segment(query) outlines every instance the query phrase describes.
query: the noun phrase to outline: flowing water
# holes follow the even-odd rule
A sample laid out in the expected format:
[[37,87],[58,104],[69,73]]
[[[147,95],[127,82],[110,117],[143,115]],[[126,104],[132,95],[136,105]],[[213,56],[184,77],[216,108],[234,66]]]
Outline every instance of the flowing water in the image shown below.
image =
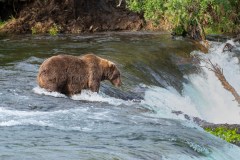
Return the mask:
[[[239,61],[240,45],[231,41],[231,37],[218,35],[209,37],[213,42],[213,48],[209,54],[205,54],[198,50],[189,39],[181,37],[171,38],[167,32],[127,32],[113,33],[109,32],[86,35],[68,34],[55,36],[43,35],[12,35],[0,37],[0,159],[57,159],[61,160],[72,159],[149,159],[164,160],[211,159],[222,160],[239,159],[240,153],[239,147],[228,143],[206,132],[192,121],[192,117],[197,117],[213,123],[240,123],[240,108],[232,95],[222,87],[220,82],[213,73],[206,68],[198,69],[191,63],[191,55],[196,54],[202,58],[209,58],[223,68],[223,72],[228,82],[240,93],[240,84]],[[50,92],[38,87],[37,78],[38,70],[43,61],[52,56],[60,54],[67,54],[77,56],[82,56],[89,53],[93,53],[116,64],[122,73],[123,87],[116,88],[107,81],[102,83],[99,94],[84,90],[80,94],[69,97],[59,93]],[[236,46],[233,52],[227,52],[221,53],[226,40]],[[182,114],[178,116],[172,113],[173,110],[183,112],[189,115],[190,120],[186,120]],[[207,65],[202,62],[202,66]]]

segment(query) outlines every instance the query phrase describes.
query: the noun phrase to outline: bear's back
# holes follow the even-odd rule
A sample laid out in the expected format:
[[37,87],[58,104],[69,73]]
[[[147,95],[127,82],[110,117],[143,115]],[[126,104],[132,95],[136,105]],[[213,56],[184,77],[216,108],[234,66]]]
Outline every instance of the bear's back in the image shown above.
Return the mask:
[[64,72],[62,71],[69,73],[78,71],[84,68],[87,68],[87,64],[86,62],[82,60],[77,57],[69,55],[58,55],[47,59],[47,60],[44,61],[39,70],[39,72],[44,71],[48,71],[48,70],[52,72],[52,73],[57,72]]

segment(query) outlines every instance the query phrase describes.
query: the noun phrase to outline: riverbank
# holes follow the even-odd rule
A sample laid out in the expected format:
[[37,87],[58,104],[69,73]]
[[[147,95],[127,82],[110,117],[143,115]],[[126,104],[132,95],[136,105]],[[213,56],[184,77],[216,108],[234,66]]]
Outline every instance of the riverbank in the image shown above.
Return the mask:
[[108,31],[131,30],[135,30],[159,28],[158,26],[154,26],[152,22],[146,22],[143,16],[143,13],[139,13],[133,12],[126,8],[126,4],[124,0],[118,8],[118,0],[109,0],[91,1],[83,0],[77,1],[71,0],[63,1],[46,0],[48,1],[40,0],[34,0],[6,1],[0,0],[0,16],[2,21],[9,21],[1,27],[1,33],[49,33],[51,28],[52,30],[56,25],[60,33],[78,33],[95,32]]

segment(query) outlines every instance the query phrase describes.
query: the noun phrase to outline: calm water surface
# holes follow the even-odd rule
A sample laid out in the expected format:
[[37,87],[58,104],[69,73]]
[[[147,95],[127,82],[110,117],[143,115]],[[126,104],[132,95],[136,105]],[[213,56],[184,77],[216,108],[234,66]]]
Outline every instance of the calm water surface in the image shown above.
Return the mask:
[[[190,120],[189,122],[183,117],[171,113],[172,110],[182,111],[192,117],[196,116],[205,120],[216,123],[238,123],[240,119],[239,115],[240,111],[231,93],[225,91],[213,73],[204,68],[200,70],[190,63],[192,54],[197,54],[203,58],[214,58],[213,62],[217,63],[223,67],[226,78],[235,89],[240,92],[240,87],[238,83],[240,79],[238,57],[240,45],[235,43],[236,48],[232,53],[228,52],[222,54],[220,50],[224,44],[223,42],[232,39],[229,37],[218,35],[210,37],[216,50],[206,55],[199,51],[189,39],[181,37],[171,38],[167,32],[127,32],[113,33],[109,32],[85,35],[67,34],[55,36],[43,35],[12,35],[0,37],[0,159],[46,159],[50,160],[83,159],[154,159],[158,160],[195,159],[238,159],[240,152],[239,147],[228,143],[204,131]],[[124,86],[116,88],[107,81],[101,83],[100,93],[98,94],[85,90],[80,94],[70,97],[57,93],[52,93],[38,87],[37,78],[38,70],[43,61],[52,56],[60,54],[68,54],[80,57],[91,52],[102,58],[107,59],[115,63],[121,71]],[[222,42],[216,43],[219,37]]]

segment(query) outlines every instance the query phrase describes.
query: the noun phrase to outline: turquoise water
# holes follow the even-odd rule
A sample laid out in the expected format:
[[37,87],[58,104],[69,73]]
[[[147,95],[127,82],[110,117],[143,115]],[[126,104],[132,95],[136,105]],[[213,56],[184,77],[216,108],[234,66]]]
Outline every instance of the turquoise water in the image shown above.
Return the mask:
[[[238,92],[240,85],[237,85],[239,68],[238,59],[238,43],[233,53],[219,53],[223,43],[214,43],[216,50],[207,55],[202,53],[193,45],[189,39],[181,37],[171,38],[167,32],[122,32],[116,33],[108,32],[85,35],[65,34],[56,36],[42,35],[11,35],[0,38],[0,159],[108,159],[173,159],[217,159],[237,159],[240,154],[239,148],[207,133],[191,121],[187,121],[182,115],[178,116],[170,112],[174,110],[182,111],[192,117],[196,116],[205,120],[216,123],[237,123],[239,119],[239,109],[231,94],[224,90],[220,83],[213,74],[204,69],[200,72],[189,60],[191,54],[198,54],[204,58],[207,56],[214,57],[216,63],[220,64],[226,72],[226,77]],[[90,52],[115,63],[121,71],[124,86],[116,88],[106,81],[101,83],[100,93],[98,94],[85,90],[80,94],[70,97],[57,93],[49,92],[38,87],[36,76],[42,62],[53,55],[62,54],[68,54],[78,56],[82,56]],[[218,39],[213,36],[212,40]],[[225,112],[225,117],[221,114]]]

